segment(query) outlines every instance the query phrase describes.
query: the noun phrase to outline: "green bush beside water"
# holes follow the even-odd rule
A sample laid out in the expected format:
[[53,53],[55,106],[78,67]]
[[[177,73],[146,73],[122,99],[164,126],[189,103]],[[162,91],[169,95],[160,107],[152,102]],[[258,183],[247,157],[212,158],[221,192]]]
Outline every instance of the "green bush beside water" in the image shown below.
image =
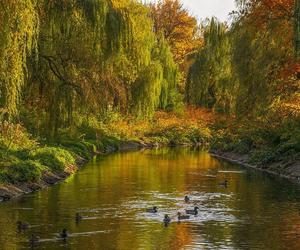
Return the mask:
[[[119,143],[118,139],[112,136],[105,136],[103,132],[101,136],[101,142],[97,137],[100,131],[95,128],[87,126],[78,129],[73,137],[62,133],[55,144],[47,144],[45,141],[40,143],[32,138],[23,127],[10,123],[3,123],[0,131],[6,131],[0,134],[0,184],[31,182],[39,181],[45,172],[50,172],[59,173],[73,171],[76,166],[76,159],[80,157],[86,160],[91,159],[92,154],[98,151],[104,150],[109,146],[118,147]],[[84,136],[79,135],[84,134]]]
[[49,167],[51,170],[61,172],[65,170],[68,165],[73,165],[75,164],[75,160],[72,154],[68,151],[62,148],[58,147],[43,147],[34,150],[29,153],[29,158],[34,160],[45,166]]
[[48,171],[55,172],[60,172],[67,171],[67,167],[75,164],[75,160],[71,153],[64,149],[57,147],[48,147],[44,146],[33,150],[29,152],[21,151],[11,151],[5,152],[1,151],[0,176],[0,183],[12,183],[31,182],[40,180],[44,172]]
[[250,163],[266,165],[275,162],[300,161],[300,131],[299,124],[296,123],[287,127],[287,124],[283,124],[275,128],[265,127],[256,127],[250,122],[246,125],[237,127],[233,126],[226,126],[229,124],[224,124],[223,127],[219,127],[213,131],[215,131],[213,135],[212,149],[228,152],[232,152],[240,154],[248,154]]

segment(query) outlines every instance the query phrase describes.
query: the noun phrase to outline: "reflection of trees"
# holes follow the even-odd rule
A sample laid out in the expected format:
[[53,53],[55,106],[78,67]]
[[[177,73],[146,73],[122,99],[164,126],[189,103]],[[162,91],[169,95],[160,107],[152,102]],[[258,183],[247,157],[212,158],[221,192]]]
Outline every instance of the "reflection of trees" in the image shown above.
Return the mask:
[[[14,222],[20,219],[35,224],[43,224],[40,230],[43,238],[51,237],[65,226],[72,232],[88,232],[102,230],[112,230],[107,233],[85,237],[80,237],[76,240],[81,247],[92,249],[96,246],[100,246],[104,249],[183,249],[188,246],[194,246],[198,243],[209,248],[221,249],[228,246],[240,249],[250,249],[260,247],[260,249],[296,249],[299,244],[300,224],[300,217],[297,211],[299,193],[293,185],[288,185],[285,181],[281,182],[257,172],[249,172],[241,174],[227,172],[223,173],[218,172],[219,168],[241,170],[240,167],[222,162],[211,157],[207,153],[185,149],[167,149],[123,153],[107,156],[91,163],[66,182],[35,194],[35,198],[22,198],[14,203],[7,203],[0,207],[0,226],[7,226],[0,234],[0,249],[16,249],[16,242],[22,237],[25,241],[27,236],[17,236]],[[222,207],[233,209],[225,213],[234,215],[240,222],[229,223],[210,220],[203,223],[183,222],[179,224],[173,223],[167,228],[157,221],[147,220],[137,217],[144,205],[159,201],[152,193],[181,195],[195,191],[203,192],[207,194],[234,194],[229,197],[221,196],[213,199],[201,200],[200,205],[209,211],[220,203]],[[100,217],[99,219],[83,222],[76,226],[74,218],[75,212],[84,209],[84,215]],[[231,182],[226,190],[217,184],[226,178]],[[162,200],[163,204],[173,210],[177,201],[166,201]],[[13,206],[20,207],[33,207],[35,210],[12,210]],[[131,207],[130,202],[138,207]],[[217,177],[212,176],[217,173]]]

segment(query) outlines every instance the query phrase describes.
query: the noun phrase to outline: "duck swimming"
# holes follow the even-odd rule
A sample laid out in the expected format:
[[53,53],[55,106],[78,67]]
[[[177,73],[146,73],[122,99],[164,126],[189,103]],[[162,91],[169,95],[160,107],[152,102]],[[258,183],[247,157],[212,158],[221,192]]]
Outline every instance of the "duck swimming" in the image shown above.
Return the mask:
[[226,181],[219,183],[219,185],[224,187],[227,188],[228,184],[228,180],[224,180]]
[[186,212],[187,214],[196,215],[198,214],[199,207],[196,206],[196,208],[195,206],[193,210],[186,210]]
[[61,233],[60,232],[60,237],[64,239],[65,240],[69,235],[67,229],[63,229]]
[[171,217],[170,219],[169,215],[165,215],[163,221],[165,225],[165,226],[169,226],[168,225],[171,221]]
[[186,195],[184,199],[185,203],[189,203],[190,202],[190,198],[187,196]]
[[17,223],[18,232],[19,231],[27,230],[29,228],[29,224],[27,222],[23,222],[19,221]]
[[158,208],[155,206],[152,208],[150,208],[146,210],[146,212],[151,213],[157,213],[158,212]]
[[182,220],[186,220],[191,218],[190,217],[189,215],[183,215],[179,212],[177,213],[178,217],[178,221]]
[[33,248],[35,247],[38,242],[40,238],[40,237],[33,234],[32,234],[29,240],[30,247]]
[[78,223],[82,220],[82,216],[78,213],[76,213],[75,218],[76,223]]

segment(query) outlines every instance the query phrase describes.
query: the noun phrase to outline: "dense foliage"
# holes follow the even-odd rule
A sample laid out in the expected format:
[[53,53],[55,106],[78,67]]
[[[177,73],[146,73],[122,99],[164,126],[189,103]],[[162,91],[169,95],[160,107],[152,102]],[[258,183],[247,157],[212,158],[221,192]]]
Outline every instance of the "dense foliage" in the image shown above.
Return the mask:
[[[203,105],[225,113],[240,116],[256,117],[266,112],[280,99],[281,104],[293,103],[300,104],[293,99],[297,98],[299,87],[296,77],[297,69],[297,62],[294,58],[293,33],[293,22],[290,16],[280,18],[269,19],[269,9],[265,10],[268,17],[266,21],[263,16],[259,18],[257,17],[261,12],[262,4],[253,7],[253,9],[247,6],[247,14],[240,16],[236,16],[237,19],[230,28],[214,19],[203,25],[205,45],[200,50],[196,56],[195,62],[190,69],[187,86],[187,99],[189,103]],[[259,14],[251,12],[260,11]]]
[[109,110],[118,110],[124,114],[132,113],[139,116],[151,116],[157,107],[165,108],[172,104],[172,91],[176,91],[178,76],[177,66],[173,60],[173,56],[164,38],[156,35],[152,30],[153,23],[149,16],[149,9],[137,1],[90,0],[47,1],[23,0],[18,2],[10,0],[5,4],[1,4],[0,21],[5,24],[1,26],[1,57],[0,61],[1,77],[0,83],[1,91],[0,99],[4,118],[20,119],[32,133],[56,139],[59,129],[76,125],[74,117],[86,117],[92,114],[100,118]]
[[122,141],[133,141],[152,145],[212,144],[213,148],[250,154],[253,162],[269,162],[290,159],[299,160],[300,102],[300,2],[292,0],[236,0],[238,9],[232,13],[232,23],[221,23],[215,18],[204,21],[199,27],[195,17],[191,16],[179,0],[162,0],[148,6],[137,0],[4,0],[0,5],[0,182],[20,182],[40,180],[48,172],[72,172],[78,158],[90,159],[91,152],[110,151],[119,147]]
[[214,147],[227,151],[233,150],[242,153],[251,153],[257,162],[299,159],[300,109],[299,56],[299,3],[289,0],[278,1],[268,0],[250,0],[246,1],[239,1],[239,10],[233,13],[233,22],[230,27],[213,19],[203,24],[204,45],[195,56],[195,61],[189,71],[186,89],[186,98],[189,103],[210,108],[226,117],[220,116],[219,122],[215,126],[216,133]]

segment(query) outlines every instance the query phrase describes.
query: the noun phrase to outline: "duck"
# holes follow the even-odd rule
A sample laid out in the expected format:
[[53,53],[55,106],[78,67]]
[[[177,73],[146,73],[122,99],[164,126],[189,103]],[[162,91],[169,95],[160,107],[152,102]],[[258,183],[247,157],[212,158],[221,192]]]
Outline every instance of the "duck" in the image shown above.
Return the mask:
[[223,182],[219,183],[219,185],[224,187],[227,188],[228,184],[228,180],[224,180]]
[[38,242],[40,238],[40,237],[33,234],[32,234],[29,240],[30,247],[33,248],[34,248],[34,247]]
[[197,215],[198,213],[199,207],[196,206],[196,208],[195,206],[193,210],[186,210],[186,214]]
[[190,200],[189,196],[185,196],[184,201],[186,202],[184,203],[189,203],[190,201]]
[[186,220],[191,218],[190,217],[189,215],[183,215],[179,212],[177,213],[178,217],[178,221],[182,220]]
[[66,239],[69,235],[67,229],[64,228],[60,234],[60,237],[64,239]]
[[29,224],[26,222],[18,221],[17,223],[17,227],[19,231],[27,230],[29,228]]
[[169,215],[166,214],[164,217],[163,221],[166,227],[167,225],[168,227],[168,225],[171,221],[171,217],[170,219]]
[[148,208],[146,211],[146,212],[151,213],[157,213],[158,212],[158,208],[155,206],[152,208]]
[[78,223],[82,220],[82,216],[78,213],[76,213],[75,217],[76,223]]

